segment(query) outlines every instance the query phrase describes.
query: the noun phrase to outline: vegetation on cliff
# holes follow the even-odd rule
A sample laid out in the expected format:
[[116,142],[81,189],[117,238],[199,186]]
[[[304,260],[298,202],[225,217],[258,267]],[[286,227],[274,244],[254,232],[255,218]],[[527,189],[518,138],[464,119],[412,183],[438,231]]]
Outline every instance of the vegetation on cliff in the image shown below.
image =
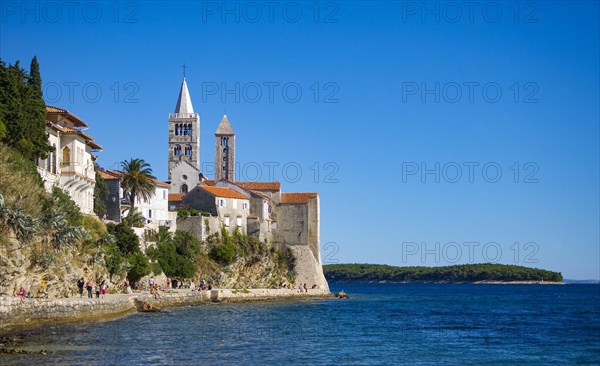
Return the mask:
[[493,264],[469,264],[438,267],[400,267],[387,265],[369,264],[331,264],[323,266],[324,274],[328,281],[339,281],[376,282],[384,281],[391,282],[467,282],[490,281],[500,282],[519,281],[539,281],[560,282],[564,279],[560,273],[546,270],[513,265]]
[[44,158],[50,149],[45,131],[46,113],[46,107],[42,95],[42,83],[37,59],[35,56],[31,62],[29,74],[21,67],[19,61],[7,66],[0,58],[0,140],[17,150],[27,159]]

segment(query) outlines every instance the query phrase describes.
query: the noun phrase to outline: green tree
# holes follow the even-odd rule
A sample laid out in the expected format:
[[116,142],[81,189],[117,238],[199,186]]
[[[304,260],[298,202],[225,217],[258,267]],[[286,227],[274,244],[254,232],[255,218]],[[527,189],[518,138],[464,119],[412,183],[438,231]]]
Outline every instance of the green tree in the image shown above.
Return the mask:
[[21,68],[18,61],[13,65],[7,65],[0,59],[0,118],[5,126],[6,130],[3,140],[10,146],[17,149],[28,159],[45,158],[50,148],[45,130],[46,115],[45,104],[42,97],[42,85],[38,62],[35,56],[32,61],[29,74]]
[[148,259],[144,254],[138,251],[139,252],[132,253],[127,256],[128,266],[128,271],[127,276],[128,280],[132,283],[138,282],[140,278],[149,274],[151,269],[149,264]]
[[104,248],[105,258],[105,265],[108,272],[111,277],[122,272],[124,264],[125,258],[116,244],[117,243],[110,243]]
[[131,207],[129,214],[130,216],[135,210],[135,203],[136,199],[148,201],[154,195],[155,191],[153,180],[155,178],[152,174],[152,170],[149,164],[142,159],[131,159],[128,161],[121,161],[121,167],[124,174],[122,180],[122,187],[124,191],[124,195],[128,197]]
[[181,231],[177,231],[173,237],[170,236],[166,228],[160,228],[157,237],[157,246],[148,249],[148,254],[151,259],[157,260],[162,270],[167,276],[177,278],[188,278],[193,277],[196,271],[195,258],[199,254],[200,246],[200,242],[189,233]]
[[99,170],[100,169],[98,165],[95,165],[95,176],[94,199],[94,213],[100,216],[107,212],[107,210],[104,201],[108,198],[109,190],[105,180],[102,177]]
[[221,229],[221,243],[213,247],[209,254],[210,258],[222,264],[227,265],[231,264],[234,260],[237,253],[237,248],[235,243],[227,231],[227,229],[223,226]]
[[115,237],[115,242],[120,251],[125,255],[140,252],[139,245],[139,238],[131,228],[124,223],[115,224],[109,223],[107,225],[108,232]]

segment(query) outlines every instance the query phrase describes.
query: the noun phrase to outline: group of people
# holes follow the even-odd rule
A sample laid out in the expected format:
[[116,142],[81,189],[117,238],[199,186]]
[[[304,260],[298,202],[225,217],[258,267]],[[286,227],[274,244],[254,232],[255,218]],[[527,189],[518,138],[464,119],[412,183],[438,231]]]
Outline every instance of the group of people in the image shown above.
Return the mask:
[[[298,288],[300,293],[307,293],[308,291],[307,285],[305,282],[304,284],[300,284]],[[310,288],[312,289],[316,289],[317,287],[317,285],[315,284]]]
[[202,279],[198,286],[195,286],[192,280],[190,283],[190,289],[193,291],[199,291],[212,290],[212,285],[207,283],[204,279]]
[[100,298],[100,295],[102,295],[102,298],[105,298],[106,292],[108,287],[105,280],[102,280],[100,284],[96,284],[95,287],[92,280],[87,280],[87,284],[82,276],[77,282],[77,285],[80,297],[83,297],[84,287],[87,289],[87,298],[93,298],[93,292],[95,292],[96,298]]

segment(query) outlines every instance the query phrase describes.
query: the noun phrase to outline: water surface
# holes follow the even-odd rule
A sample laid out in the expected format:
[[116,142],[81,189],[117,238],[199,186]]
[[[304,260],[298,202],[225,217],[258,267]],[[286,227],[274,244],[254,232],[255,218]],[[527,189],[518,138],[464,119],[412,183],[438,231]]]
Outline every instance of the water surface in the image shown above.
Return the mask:
[[231,304],[206,304],[192,307],[170,308],[167,313],[136,314],[114,321],[85,325],[69,325],[48,327],[19,335],[18,347],[33,351],[46,350],[48,354],[0,355],[0,365],[46,364],[51,365],[127,365],[150,364],[185,365],[226,365],[230,364],[277,365],[349,364],[364,365],[495,365],[600,364],[600,285],[480,285],[390,284],[331,284],[332,291],[345,290],[352,298],[347,300],[317,300]]

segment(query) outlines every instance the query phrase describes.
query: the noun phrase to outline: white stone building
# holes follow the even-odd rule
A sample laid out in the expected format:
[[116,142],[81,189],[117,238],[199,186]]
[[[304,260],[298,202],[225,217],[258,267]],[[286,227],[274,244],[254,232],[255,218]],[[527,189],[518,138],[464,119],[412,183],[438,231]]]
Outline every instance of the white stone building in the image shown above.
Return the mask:
[[[136,211],[140,212],[144,218],[144,228],[140,228],[142,234],[144,230],[151,230],[158,231],[159,227],[163,226],[174,232],[176,227],[176,212],[169,212],[168,199],[170,184],[152,179],[155,189],[151,198],[147,201],[137,196],[135,206]],[[101,176],[106,182],[109,189],[109,195],[105,201],[108,216],[107,219],[118,222],[128,215],[131,207],[128,197],[125,196],[121,183],[123,173],[115,170],[101,171]]]
[[55,185],[66,191],[79,207],[83,214],[93,214],[93,198],[95,183],[94,163],[97,157],[91,153],[101,151],[102,147],[94,141],[94,139],[83,131],[89,125],[78,117],[64,109],[51,106],[47,106],[46,129],[49,144],[53,149],[48,155],[47,159],[38,159],[37,168],[44,182],[45,189],[50,192]]

